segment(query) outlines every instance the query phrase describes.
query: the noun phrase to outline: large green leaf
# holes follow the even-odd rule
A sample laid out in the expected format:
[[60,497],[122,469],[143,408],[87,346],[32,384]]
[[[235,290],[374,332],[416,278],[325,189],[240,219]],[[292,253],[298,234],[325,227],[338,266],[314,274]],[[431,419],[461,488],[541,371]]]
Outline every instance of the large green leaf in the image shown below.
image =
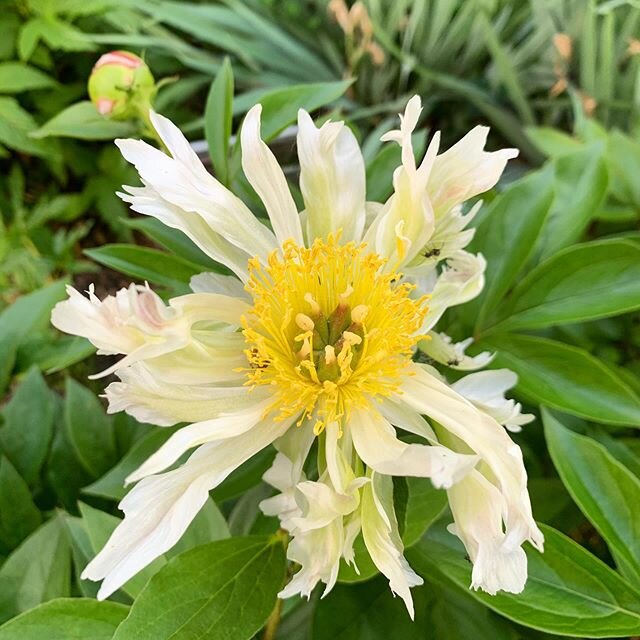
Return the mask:
[[129,615],[116,632],[114,640],[190,640],[194,638],[250,640],[265,623],[276,602],[276,596],[282,585],[285,571],[285,553],[280,539],[276,537],[250,536],[217,541],[188,551],[176,557],[154,576],[136,600]]
[[610,368],[585,350],[552,340],[538,337],[512,334],[496,334],[479,341],[479,347],[496,351],[497,355],[491,366],[495,368],[507,367],[518,374],[518,391],[530,399],[571,414],[602,423],[616,425],[640,426],[640,400],[635,392]]
[[605,447],[588,437],[577,434],[565,427],[547,411],[543,411],[543,419],[548,447],[555,466],[572,498],[606,541],[621,571],[636,584],[640,584],[640,512],[637,507],[640,496],[640,480],[610,454]]
[[17,389],[9,402],[1,412],[5,422],[0,428],[0,446],[13,465],[28,484],[33,486],[37,481],[46,458],[53,435],[53,405],[51,393],[37,368],[33,367]]
[[608,179],[607,167],[604,155],[604,144],[597,142],[573,153],[553,160],[555,171],[555,188],[556,194],[543,233],[543,242],[541,248],[541,257],[548,257],[558,250],[571,244],[579,239],[602,203],[607,191]]
[[483,217],[484,222],[479,225],[472,246],[472,250],[481,252],[487,260],[486,282],[483,294],[477,304],[476,329],[482,328],[527,262],[534,249],[551,204],[553,196],[553,173],[549,170],[544,170],[520,180],[495,199],[488,208]]
[[123,244],[112,244],[84,251],[88,256],[97,262],[134,278],[181,291],[185,291],[192,275],[202,272],[202,267],[189,261],[152,248]]
[[625,313],[640,308],[640,246],[629,240],[614,239],[596,241],[574,246],[556,254],[531,271],[515,288],[501,316],[506,319],[500,323],[501,329],[532,329],[567,323],[578,322]]
[[205,132],[211,159],[216,177],[224,184],[228,184],[229,172],[228,164],[229,144],[232,129],[234,84],[233,73],[229,59],[225,58],[211,86],[207,99],[204,118]]
[[32,499],[28,485],[5,456],[0,455],[0,542],[7,549],[14,549],[30,534],[40,525],[42,519],[40,512]]
[[289,125],[296,121],[298,110],[302,109],[311,112],[338,99],[352,84],[353,80],[344,80],[344,81],[302,84],[276,90],[261,97],[260,102],[263,106],[261,133],[263,139],[268,142],[274,138]]
[[66,433],[82,466],[93,477],[97,478],[101,476],[117,462],[116,444],[112,420],[107,416],[103,407],[94,393],[71,378],[67,378],[64,410]]
[[43,138],[52,136],[77,138],[87,140],[112,140],[119,137],[127,137],[135,134],[135,128],[132,122],[122,122],[109,119],[99,114],[94,105],[88,101],[84,101],[72,105],[57,114],[41,127],[32,133],[33,138]]
[[111,640],[118,626],[127,615],[128,607],[114,602],[99,602],[93,599],[79,598],[59,598],[43,604],[5,623],[0,629],[0,640],[69,640]]
[[35,139],[31,136],[37,125],[31,114],[27,111],[12,97],[0,96],[0,143],[16,151],[38,156],[47,157],[56,155],[57,151],[54,146]]
[[0,569],[0,623],[22,612],[54,598],[68,596],[70,588],[70,552],[63,521],[60,516],[56,516],[38,529],[21,544],[8,558]]
[[469,591],[471,566],[456,538],[441,528],[431,528],[421,542],[408,551],[408,559],[417,572],[455,585],[491,609],[520,624],[552,634],[589,638],[603,638],[636,635],[640,633],[640,593],[605,564],[566,536],[550,527],[541,525],[546,540],[544,554],[527,549],[529,578],[522,594],[501,593],[492,596],[481,591]]

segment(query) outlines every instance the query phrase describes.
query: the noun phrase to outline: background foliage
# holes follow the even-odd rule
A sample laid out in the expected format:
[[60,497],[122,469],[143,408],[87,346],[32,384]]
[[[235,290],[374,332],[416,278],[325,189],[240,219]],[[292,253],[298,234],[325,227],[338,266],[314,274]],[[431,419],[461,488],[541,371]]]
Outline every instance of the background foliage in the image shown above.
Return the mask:
[[157,77],[167,78],[154,107],[179,123],[220,178],[264,214],[242,175],[234,132],[247,109],[259,99],[264,104],[263,133],[295,178],[295,157],[290,129],[300,106],[326,117],[346,118],[364,147],[370,199],[387,198],[399,152],[378,142],[412,93],[422,94],[425,105],[419,141],[438,128],[450,144],[480,121],[492,125],[491,146],[516,145],[523,152],[497,189],[485,199],[472,248],[488,258],[487,284],[481,298],[448,312],[444,324],[455,337],[475,336],[477,348],[498,351],[493,367],[509,367],[520,375],[515,395],[539,418],[516,437],[525,452],[535,516],[545,525],[546,553],[529,552],[530,580],[522,596],[492,596],[468,590],[470,566],[454,537],[446,533],[445,497],[425,482],[398,479],[395,486],[401,531],[410,561],[427,582],[415,591],[417,618],[413,625],[370,563],[360,560],[361,575],[342,571],[339,585],[327,598],[284,602],[276,637],[284,639],[475,638],[507,639],[628,637],[640,635],[640,379],[640,203],[638,117],[640,102],[640,4],[632,0],[414,0],[367,0],[370,23],[348,31],[324,1],[228,0],[212,3],[151,0],[0,0],[0,391],[3,395],[0,430],[0,628],[0,640],[16,639],[243,638],[261,637],[287,569],[276,522],[259,515],[257,503],[270,493],[261,479],[274,454],[267,451],[248,462],[216,490],[181,542],[105,602],[95,602],[96,584],[79,579],[83,568],[117,524],[124,477],[171,435],[172,429],[155,430],[124,415],[106,416],[97,385],[86,380],[98,367],[87,341],[59,335],[49,328],[49,314],[68,281],[83,289],[92,280],[102,295],[130,279],[147,280],[166,296],[186,291],[191,274],[220,268],[183,236],[149,219],[131,216],[113,193],[121,184],[136,182],[110,142],[116,137],[137,134],[137,123],[103,120],[86,98],[86,80],[100,52],[123,47],[143,55]]

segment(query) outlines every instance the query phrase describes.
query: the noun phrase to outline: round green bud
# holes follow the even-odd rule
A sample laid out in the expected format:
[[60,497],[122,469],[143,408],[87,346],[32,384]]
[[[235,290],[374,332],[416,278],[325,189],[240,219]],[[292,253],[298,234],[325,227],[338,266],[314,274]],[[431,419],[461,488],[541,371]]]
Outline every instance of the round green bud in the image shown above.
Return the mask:
[[91,100],[101,114],[114,120],[125,120],[134,118],[148,111],[156,90],[155,81],[147,65],[140,57],[125,51],[114,51],[101,56],[94,67],[88,81],[88,90]]

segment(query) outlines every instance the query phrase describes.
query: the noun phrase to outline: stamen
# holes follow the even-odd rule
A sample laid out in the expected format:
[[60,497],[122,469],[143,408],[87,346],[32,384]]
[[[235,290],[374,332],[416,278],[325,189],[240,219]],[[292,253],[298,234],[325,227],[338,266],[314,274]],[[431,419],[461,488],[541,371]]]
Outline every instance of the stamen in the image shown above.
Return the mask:
[[324,351],[326,364],[332,364],[336,361],[335,348],[331,345],[326,345]]
[[365,305],[358,305],[352,310],[351,315],[352,321],[357,324],[362,324],[369,312],[369,307]]
[[309,304],[311,308],[311,312],[313,316],[317,316],[321,314],[321,309],[319,305],[312,295],[311,293],[307,292],[304,297],[304,300]]
[[304,331],[313,332],[314,327],[314,323],[312,319],[307,315],[302,313],[298,313],[295,318],[297,326]]

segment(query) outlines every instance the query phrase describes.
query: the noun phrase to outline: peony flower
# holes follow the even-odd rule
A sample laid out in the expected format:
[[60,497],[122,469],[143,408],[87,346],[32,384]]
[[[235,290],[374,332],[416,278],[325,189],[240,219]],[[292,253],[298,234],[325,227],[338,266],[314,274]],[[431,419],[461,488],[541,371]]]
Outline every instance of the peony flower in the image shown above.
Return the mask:
[[[341,560],[353,562],[353,540],[361,533],[370,557],[414,616],[410,588],[423,582],[405,560],[393,506],[392,476],[421,476],[448,492],[457,534],[474,564],[473,587],[520,592],[526,580],[526,558],[521,546],[527,540],[542,549],[543,538],[532,516],[522,455],[503,427],[525,423],[518,406],[502,396],[514,380],[502,372],[473,373],[452,386],[433,368],[415,361],[419,346],[434,361],[465,370],[483,367],[492,355],[465,356],[466,342],[456,344],[433,328],[447,308],[474,298],[483,287],[484,259],[463,250],[473,233],[464,229],[473,213],[462,214],[464,201],[494,186],[515,150],[485,152],[486,129],[478,127],[447,151],[439,155],[437,134],[420,163],[416,163],[410,137],[420,116],[420,99],[411,98],[398,129],[384,137],[401,145],[402,160],[393,177],[394,192],[384,204],[365,201],[365,166],[354,135],[342,122],[329,122],[317,128],[307,113],[300,110],[297,141],[304,211],[299,213],[277,161],[260,136],[260,105],[249,110],[241,130],[243,173],[264,204],[271,226],[261,223],[243,202],[206,171],[184,137],[170,121],[152,112],[150,118],[168,154],[138,140],[117,140],[124,157],[138,168],[143,187],[125,187],[121,196],[137,212],[154,217],[186,234],[205,252],[236,275],[201,274],[192,280],[193,293],[164,302],[146,287],[132,286],[100,302],[90,289],[88,299],[74,290],[53,311],[52,322],[61,330],[86,337],[103,352],[125,356],[103,374],[115,372],[120,379],[106,387],[109,408],[161,426],[188,422],[126,479],[135,485],[119,506],[126,516],[99,554],[88,565],[82,577],[103,582],[98,597],[105,598],[178,541],[214,487],[258,451],[273,444],[279,452],[264,479],[280,492],[262,503],[264,513],[277,516],[292,537],[287,556],[302,566],[280,595],[309,594],[320,581],[330,590],[336,581]],[[317,478],[306,477],[305,464],[317,439]],[[412,433],[419,441],[403,442],[398,432]]]

